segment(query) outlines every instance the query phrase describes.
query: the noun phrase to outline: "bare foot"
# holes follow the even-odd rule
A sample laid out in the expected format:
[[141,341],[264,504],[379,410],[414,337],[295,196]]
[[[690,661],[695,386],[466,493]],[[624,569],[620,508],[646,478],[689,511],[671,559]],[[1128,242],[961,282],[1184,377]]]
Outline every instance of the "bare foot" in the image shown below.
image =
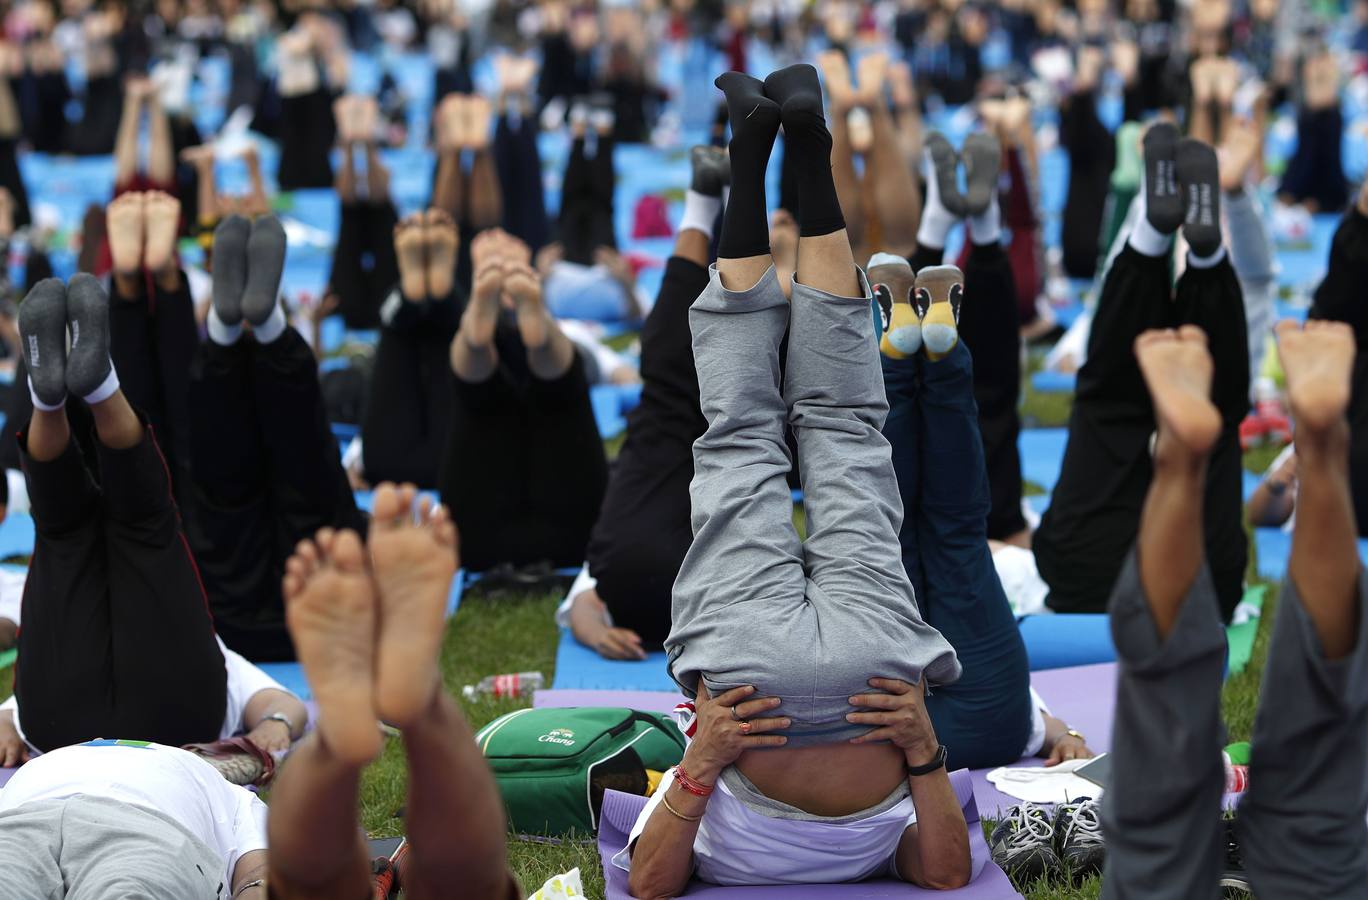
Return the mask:
[[1307,59],[1303,67],[1303,85],[1304,101],[1307,108],[1315,110],[1333,107],[1338,103],[1339,79],[1338,67],[1334,56],[1326,52]]
[[131,275],[141,271],[143,263],[145,220],[145,196],[139,192],[127,192],[114,199],[106,209],[106,222],[114,272],[121,275]]
[[1251,166],[1259,156],[1261,140],[1261,132],[1250,119],[1242,117],[1236,117],[1231,119],[1227,127],[1225,138],[1219,150],[1220,181],[1222,190],[1226,192],[1233,192],[1243,188]]
[[468,96],[464,109],[464,147],[478,151],[488,146],[492,116],[492,106],[489,100],[481,95]]
[[146,233],[144,257],[144,265],[154,276],[165,272],[176,265],[175,254],[176,240],[179,228],[181,204],[175,197],[160,191],[149,191],[144,196],[145,229]]
[[406,217],[396,226],[394,234],[395,247],[400,273],[402,294],[406,300],[418,302],[428,298],[426,275],[424,229],[424,219],[422,213],[415,213]]
[[851,108],[856,101],[847,59],[840,50],[828,50],[818,56],[817,63],[822,75],[822,81],[830,100],[833,114],[843,113]]
[[887,76],[894,104],[898,110],[915,111],[917,107],[917,98],[910,67],[907,63],[899,61],[888,68]]
[[1286,320],[1278,323],[1275,330],[1280,360],[1287,378],[1289,404],[1298,435],[1305,429],[1323,431],[1343,421],[1349,402],[1356,347],[1353,329],[1347,323],[1326,321],[1308,321],[1304,327],[1293,321]]
[[424,220],[424,244],[426,251],[427,283],[432,300],[441,300],[450,295],[453,287],[459,238],[456,225],[444,210],[432,208],[427,211]]
[[544,304],[540,276],[528,265],[520,263],[507,268],[504,281],[504,290],[513,300],[518,328],[524,345],[530,350],[544,347],[551,338],[552,319]]
[[379,602],[379,631],[376,646],[375,708],[383,720],[401,728],[411,724],[426,708],[441,685],[438,661],[444,630],[446,604],[457,561],[455,528],[443,506],[433,507],[426,497],[415,507],[416,488],[383,484],[376,489],[368,543]]
[[323,529],[313,541],[303,540],[287,563],[283,587],[287,625],[319,709],[318,728],[323,741],[334,755],[352,764],[363,765],[376,757],[381,749],[381,736],[373,707],[376,621],[377,613],[374,584],[366,567],[363,544],[354,532]]
[[875,104],[884,102],[884,86],[889,65],[888,55],[881,52],[869,53],[861,59],[858,65],[858,91],[857,102],[871,107]]
[[460,150],[461,127],[462,117],[457,108],[464,100],[462,95],[450,94],[444,97],[433,113],[434,130],[437,149],[442,152]]
[[356,98],[353,110],[353,116],[352,125],[354,141],[367,144],[376,141],[379,133],[379,103],[374,97],[364,96]]
[[[494,255],[475,264],[471,296],[461,320],[460,334],[467,345],[474,348],[485,348],[492,344],[499,316],[505,273],[502,259]],[[474,260],[480,242],[479,237],[472,245],[472,257]]]
[[1176,330],[1151,330],[1140,335],[1135,342],[1135,352],[1154,405],[1161,447],[1168,439],[1176,440],[1189,456],[1204,456],[1216,441],[1221,429],[1221,418],[1210,398],[1214,366],[1207,345],[1206,334],[1199,328],[1188,325]]

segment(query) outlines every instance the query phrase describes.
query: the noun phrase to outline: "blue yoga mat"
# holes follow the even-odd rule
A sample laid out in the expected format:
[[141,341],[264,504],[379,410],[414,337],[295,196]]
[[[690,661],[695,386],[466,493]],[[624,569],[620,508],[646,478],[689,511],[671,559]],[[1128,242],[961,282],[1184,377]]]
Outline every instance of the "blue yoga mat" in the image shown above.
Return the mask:
[[562,629],[557,652],[555,672],[552,688],[582,690],[632,690],[678,692],[678,687],[667,673],[666,657],[663,652],[651,653],[645,661],[608,660],[593,650],[578,643],[567,629]]
[[[1256,528],[1255,533],[1255,547],[1258,560],[1257,569],[1259,575],[1271,581],[1279,581],[1285,579],[1292,546],[1292,534],[1279,528]],[[1368,539],[1358,539],[1359,558],[1368,564]]]
[[35,548],[36,537],[33,519],[28,513],[10,512],[0,526],[0,560],[21,556],[31,556]]
[[1116,653],[1110,631],[1109,616],[1102,614],[1043,614],[1022,617],[1018,624],[1029,658],[1031,672],[1076,666],[1116,662]]
[[[312,692],[299,662],[278,662],[276,663],[257,663],[258,667],[279,683],[286,689],[304,701],[312,700]],[[446,613],[448,620],[454,615],[459,607],[466,582],[464,570],[458,570],[452,582]]]
[[605,440],[614,438],[623,433],[627,426],[626,415],[640,403],[642,385],[636,385],[596,385],[590,388],[590,399],[600,436]]
[[1050,428],[1046,429],[1024,429],[1020,432],[1019,441],[1023,479],[1038,485],[1047,492],[1051,492],[1058,481],[1068,434],[1067,428]]
[[1076,387],[1077,373],[1064,373],[1047,370],[1042,370],[1031,375],[1032,388],[1039,393],[1073,393]]
[[[354,496],[355,502],[358,509],[367,513],[373,512],[374,492],[369,490],[363,491],[355,491]],[[430,498],[435,506],[440,503],[440,498],[437,491],[419,491],[419,498],[426,497]],[[338,426],[334,425],[334,431]]]

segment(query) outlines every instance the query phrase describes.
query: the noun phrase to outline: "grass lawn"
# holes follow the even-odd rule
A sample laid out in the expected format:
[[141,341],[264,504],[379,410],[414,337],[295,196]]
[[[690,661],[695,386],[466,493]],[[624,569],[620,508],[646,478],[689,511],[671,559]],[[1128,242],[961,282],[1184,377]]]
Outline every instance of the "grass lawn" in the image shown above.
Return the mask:
[[[554,674],[555,648],[558,637],[552,614],[561,598],[559,590],[540,593],[487,592],[477,588],[468,590],[458,613],[448,625],[443,651],[443,673],[447,686],[458,699],[474,729],[526,703],[511,701],[461,701],[460,688],[490,674],[536,670],[545,674],[549,683]],[[588,898],[603,898],[604,884],[597,851],[590,841],[568,841],[552,844],[509,837],[510,863],[529,894],[554,875],[579,866]],[[400,741],[389,739],[380,760],[367,770],[361,788],[361,816],[363,828],[374,838],[402,834],[403,824],[395,815],[405,803],[406,771]],[[1225,684],[1223,702],[1231,741],[1249,739],[1277,593],[1269,592],[1250,668]],[[1082,900],[1099,896],[1101,886],[1096,878],[1075,886],[1060,880],[1018,885],[1028,900]],[[1032,395],[1029,390],[1022,417],[1034,426],[1066,425],[1071,397],[1056,395]],[[1271,455],[1264,450],[1246,455],[1247,468],[1261,472]],[[12,682],[12,670],[0,672],[0,697],[8,696]],[[614,441],[609,450],[614,454],[620,443]]]

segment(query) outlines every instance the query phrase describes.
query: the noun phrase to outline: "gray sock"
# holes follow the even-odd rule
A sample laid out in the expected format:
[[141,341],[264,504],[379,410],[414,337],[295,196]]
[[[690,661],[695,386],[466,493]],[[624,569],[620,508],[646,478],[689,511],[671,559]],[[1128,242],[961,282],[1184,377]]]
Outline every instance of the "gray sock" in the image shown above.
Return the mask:
[[231,326],[240,324],[243,316],[242,307],[243,295],[247,280],[247,248],[252,224],[245,218],[238,215],[230,215],[221,221],[215,230],[212,261],[212,305],[222,323]]
[[108,309],[108,296],[98,280],[88,273],[79,273],[70,279],[67,286],[66,317],[71,336],[71,343],[66,362],[66,390],[92,404],[108,398],[118,387],[110,356],[110,333]]
[[257,219],[253,224],[247,246],[248,261],[246,286],[243,296],[241,309],[243,317],[254,326],[261,325],[269,319],[277,305],[286,249],[286,235],[278,219],[274,215]]
[[19,307],[18,321],[23,354],[29,375],[30,389],[37,408],[50,410],[60,408],[67,397],[66,370],[67,289],[59,278],[47,278],[35,285]]

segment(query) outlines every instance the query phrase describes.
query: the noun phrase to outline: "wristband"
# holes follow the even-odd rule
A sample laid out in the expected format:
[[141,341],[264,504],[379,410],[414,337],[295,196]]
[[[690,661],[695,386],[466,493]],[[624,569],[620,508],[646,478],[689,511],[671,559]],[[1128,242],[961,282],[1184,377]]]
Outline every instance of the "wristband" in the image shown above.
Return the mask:
[[676,817],[686,822],[698,822],[702,820],[703,816],[689,816],[682,813],[677,810],[670,804],[667,794],[663,794],[661,799],[666,810]]
[[683,790],[700,797],[709,797],[714,791],[714,786],[704,784],[695,780],[688,775],[681,765],[677,765],[674,770],[676,784]]
[[267,881],[264,879],[258,879],[244,884],[232,895],[235,899],[250,889],[265,886]]

